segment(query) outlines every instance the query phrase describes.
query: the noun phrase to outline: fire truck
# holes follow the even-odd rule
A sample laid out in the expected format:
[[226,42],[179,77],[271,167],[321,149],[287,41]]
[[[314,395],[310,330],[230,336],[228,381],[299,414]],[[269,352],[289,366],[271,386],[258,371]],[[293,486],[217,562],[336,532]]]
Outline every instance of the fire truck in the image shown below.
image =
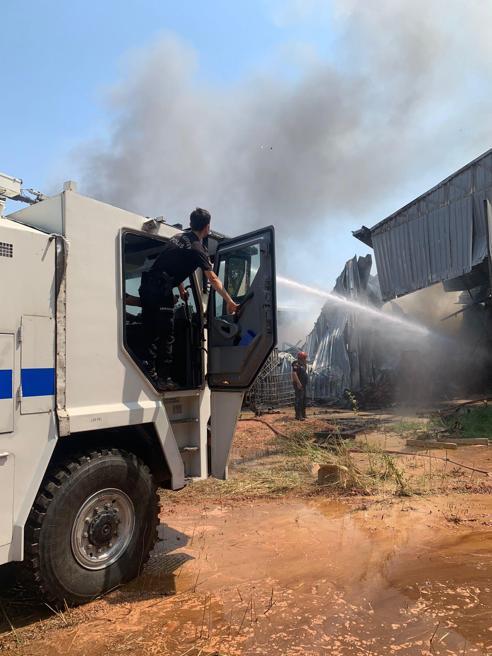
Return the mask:
[[28,201],[20,180],[0,173],[0,565],[19,560],[41,595],[52,604],[81,604],[138,575],[155,544],[160,510],[158,487],[178,490],[194,480],[208,477],[226,478],[228,457],[244,394],[276,344],[276,302],[274,230],[272,226],[217,243],[213,268],[240,308],[236,315],[229,315],[222,297],[207,288],[198,271],[186,281],[190,300],[176,302],[174,314],[176,340],[173,355],[173,378],[180,388],[162,393],[153,386],[142,363],[144,329],[137,301],[142,273],[148,270],[167,242],[179,230],[158,219],[144,217],[78,193],[74,182],[65,183],[63,192],[47,198],[38,194],[28,205],[6,215],[2,209],[7,199]]

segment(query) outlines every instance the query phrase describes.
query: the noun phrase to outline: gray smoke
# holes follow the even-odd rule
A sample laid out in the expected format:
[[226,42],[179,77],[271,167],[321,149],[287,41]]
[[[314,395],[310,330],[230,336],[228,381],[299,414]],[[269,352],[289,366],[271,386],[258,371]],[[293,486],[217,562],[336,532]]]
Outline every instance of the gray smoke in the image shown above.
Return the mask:
[[231,235],[273,222],[278,227],[280,240],[307,232],[307,225],[321,225],[326,221],[343,220],[346,227],[358,227],[360,216],[372,215],[377,221],[387,196],[438,167],[444,156],[458,166],[491,145],[492,75],[492,43],[485,31],[492,18],[492,2],[473,0],[417,0],[344,1],[330,3],[338,41],[336,60],[312,60],[299,66],[291,75],[273,65],[237,84],[220,85],[202,81],[197,55],[190,46],[171,35],[163,35],[157,42],[131,57],[123,80],[110,93],[108,139],[84,145],[79,153],[84,191],[109,202],[146,215],[165,215],[171,222],[184,221],[195,206],[204,206],[212,212],[215,228]]

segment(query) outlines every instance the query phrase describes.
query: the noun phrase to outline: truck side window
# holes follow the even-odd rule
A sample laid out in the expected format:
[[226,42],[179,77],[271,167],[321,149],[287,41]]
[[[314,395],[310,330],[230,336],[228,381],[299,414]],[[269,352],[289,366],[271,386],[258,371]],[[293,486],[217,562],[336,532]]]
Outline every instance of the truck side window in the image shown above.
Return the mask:
[[[241,303],[248,293],[259,269],[261,260],[260,251],[260,242],[254,244],[222,253],[217,272],[218,276],[226,289],[235,302]],[[227,316],[226,304],[224,300],[217,294],[215,294],[215,317]]]

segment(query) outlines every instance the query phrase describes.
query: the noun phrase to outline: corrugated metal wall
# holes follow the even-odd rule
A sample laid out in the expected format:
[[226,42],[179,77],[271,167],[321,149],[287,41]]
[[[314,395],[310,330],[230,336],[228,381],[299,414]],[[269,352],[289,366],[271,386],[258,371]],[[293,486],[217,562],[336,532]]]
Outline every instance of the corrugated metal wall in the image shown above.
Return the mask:
[[435,188],[373,228],[371,233],[382,296],[385,301],[428,286],[436,282],[459,277],[484,260],[487,252],[484,201],[487,197],[492,202],[492,150],[443,182]]
[[[368,321],[364,316],[342,305],[327,301],[322,309],[313,329],[307,337],[304,349],[308,354],[308,359],[312,364],[308,392],[311,398],[316,400],[343,399],[345,389],[358,390],[374,381],[374,351],[373,336],[371,330],[372,318]],[[342,296],[375,305],[380,305],[380,296],[377,281],[370,276],[372,261],[370,256],[349,259],[337,280],[333,291]]]

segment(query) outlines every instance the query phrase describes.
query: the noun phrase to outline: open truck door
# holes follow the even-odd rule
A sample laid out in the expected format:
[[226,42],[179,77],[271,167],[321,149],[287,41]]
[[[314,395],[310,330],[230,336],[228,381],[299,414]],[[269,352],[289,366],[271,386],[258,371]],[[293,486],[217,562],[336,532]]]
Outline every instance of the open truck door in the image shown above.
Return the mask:
[[227,464],[233,435],[245,392],[251,385],[276,344],[277,335],[274,230],[271,226],[219,243],[215,257],[214,270],[233,300],[240,305],[237,315],[228,315],[225,301],[215,290],[211,291],[208,309],[208,384],[211,390],[211,474],[218,478],[227,478]]

